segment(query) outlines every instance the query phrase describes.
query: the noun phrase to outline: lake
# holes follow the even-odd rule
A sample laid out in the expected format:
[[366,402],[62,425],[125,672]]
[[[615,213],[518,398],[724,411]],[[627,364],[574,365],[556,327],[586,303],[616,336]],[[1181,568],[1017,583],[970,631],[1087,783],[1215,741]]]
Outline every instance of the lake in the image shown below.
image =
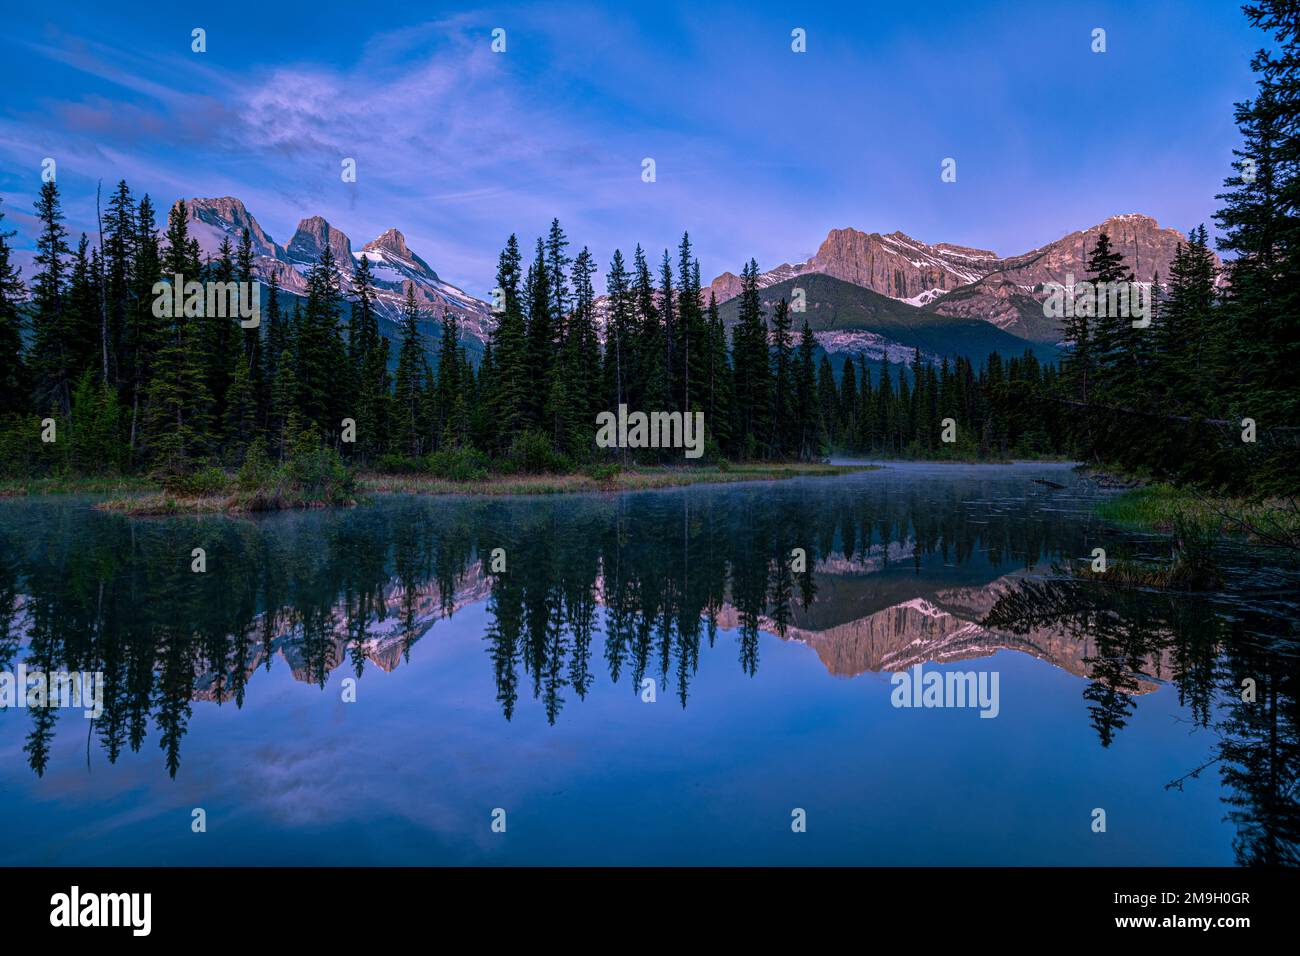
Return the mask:
[[1297,862],[1297,569],[1263,550],[1225,545],[1223,590],[1200,595],[1118,587],[1087,571],[1097,547],[1111,559],[1169,554],[1167,540],[1106,525],[1092,511],[1102,492],[1063,465],[896,465],[854,475],[622,494],[518,498],[385,497],[353,509],[226,517],[136,519],[102,513],[81,497],[0,501],[0,671],[102,673],[101,711],[14,705],[0,712],[0,864],[510,864],[1222,865]]

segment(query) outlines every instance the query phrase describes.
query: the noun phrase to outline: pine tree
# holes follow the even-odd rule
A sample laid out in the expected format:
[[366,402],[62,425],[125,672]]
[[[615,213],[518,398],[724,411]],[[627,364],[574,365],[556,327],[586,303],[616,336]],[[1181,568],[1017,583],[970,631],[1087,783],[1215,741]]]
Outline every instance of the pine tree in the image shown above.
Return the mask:
[[[148,390],[144,445],[155,469],[164,474],[180,475],[188,473],[207,452],[211,429],[211,408],[197,322],[195,311],[187,302],[181,309],[167,308],[172,314],[163,320],[163,340],[157,354]],[[167,283],[197,281],[199,273],[193,247],[188,237],[187,214],[184,202],[179,200],[170,211],[163,260]]]
[[769,456],[772,415],[772,389],[767,327],[762,311],[758,288],[758,265],[752,258],[742,271],[742,287],[738,321],[733,334],[733,373],[736,420],[733,442],[743,458],[750,459]]
[[438,357],[436,393],[433,436],[438,447],[458,445],[458,438],[452,419],[463,388],[463,376],[460,365],[461,357],[458,342],[458,325],[455,315],[444,308]]
[[278,376],[280,356],[290,347],[290,335],[287,321],[283,317],[280,300],[280,291],[278,274],[272,270],[268,278],[266,291],[264,368],[261,376],[264,383],[264,393],[261,405],[263,412],[263,419],[269,423],[272,400],[271,393]]
[[[155,286],[162,274],[162,264],[153,205],[146,193],[136,208],[133,245],[135,252],[131,282],[133,287],[132,302],[124,335],[123,368],[130,370],[124,399],[130,406],[129,448],[132,464],[136,464],[143,432],[143,423],[147,413],[146,403],[149,384],[153,377],[157,356],[167,340],[167,320],[154,316]],[[162,294],[171,294],[168,286]]]
[[548,422],[554,371],[556,332],[560,317],[552,315],[553,302],[550,290],[550,275],[545,258],[545,246],[540,237],[537,241],[534,263],[529,267],[525,284],[527,309],[527,348],[526,371],[529,388],[527,393],[528,425],[533,428],[544,427]]
[[73,259],[66,297],[63,306],[62,337],[64,361],[69,379],[73,383],[79,382],[84,372],[93,372],[102,381],[100,321],[100,298],[95,261],[97,257],[89,255],[88,237],[83,232]]
[[609,408],[616,411],[618,405],[627,403],[630,390],[631,354],[633,338],[633,307],[630,281],[621,252],[615,249],[606,278],[607,310],[605,353],[605,374],[607,402]]
[[69,255],[63,214],[56,184],[51,180],[43,183],[35,205],[41,225],[34,260],[38,269],[31,285],[33,309],[32,316],[33,343],[31,352],[35,384],[35,403],[39,411],[56,409],[67,415],[71,406],[70,368],[65,351],[67,346],[65,304],[67,279],[64,258]]
[[838,431],[841,437],[841,445],[846,449],[851,450],[857,433],[857,411],[861,401],[858,391],[855,367],[851,357],[845,361],[841,374],[839,393],[838,422]]
[[703,408],[705,402],[703,385],[706,364],[704,360],[707,349],[704,341],[706,334],[705,321],[701,300],[701,286],[698,260],[694,259],[688,233],[684,233],[678,251],[678,279],[679,283],[677,333],[674,349],[677,356],[677,379],[674,384],[675,392],[684,410]]
[[667,409],[669,401],[667,371],[664,364],[665,350],[653,283],[643,248],[638,244],[634,253],[632,294],[635,306],[635,342],[632,349],[634,372],[629,405],[645,411]]
[[1135,405],[1136,369],[1135,333],[1130,315],[1121,314],[1121,296],[1127,295],[1134,278],[1124,262],[1122,254],[1111,246],[1108,233],[1102,230],[1086,265],[1095,293],[1094,325],[1092,351],[1097,398],[1111,407],[1123,408]]
[[[259,303],[257,325],[243,329],[242,320],[239,324],[242,335],[242,360],[247,366],[246,372],[251,390],[255,415],[259,421],[266,384],[263,378],[265,364],[262,355],[262,342],[261,311]],[[241,305],[248,306],[243,301],[243,290],[248,289],[250,295],[257,294],[254,290],[255,277],[254,270],[254,256],[249,228],[243,228],[236,253],[235,280],[240,283]]]
[[350,370],[351,405],[355,408],[354,418],[357,426],[357,443],[352,452],[368,462],[380,455],[385,444],[384,399],[388,391],[387,344],[385,339],[382,347],[374,301],[375,292],[369,258],[363,254],[352,277],[351,293],[353,297],[348,339],[348,362]]
[[520,287],[521,259],[516,236],[512,234],[500,256],[496,279],[501,301],[491,339],[493,355],[488,386],[490,393],[489,400],[496,426],[494,443],[497,451],[503,451],[527,425],[531,390],[536,384],[528,379],[529,345]]
[[550,296],[549,311],[553,321],[557,324],[562,324],[567,317],[570,309],[570,301],[566,270],[572,261],[567,255],[565,251],[569,244],[557,218],[551,224],[545,246],[545,267],[547,275],[547,286]]
[[882,355],[880,371],[880,388],[877,400],[878,417],[881,440],[880,450],[888,457],[902,450],[898,442],[898,414],[887,355]]
[[[1220,248],[1236,254],[1229,268],[1227,316],[1232,335],[1235,373],[1227,389],[1237,410],[1259,420],[1293,425],[1300,417],[1300,400],[1296,396],[1294,370],[1300,357],[1300,337],[1293,317],[1300,302],[1300,212],[1300,130],[1296,121],[1297,73],[1296,56],[1277,58],[1265,51],[1251,64],[1259,75],[1259,96],[1236,106],[1235,119],[1243,137],[1236,173],[1225,181],[1228,191],[1218,196],[1225,204],[1215,217],[1223,232]],[[1289,22],[1281,4],[1261,2],[1245,8],[1252,22],[1273,32],[1280,42],[1295,45],[1298,29],[1292,13]]]
[[[340,394],[339,383],[346,381],[346,350],[340,329],[341,295],[339,274],[332,250],[327,243],[308,277],[308,294],[295,344],[295,373],[298,389],[298,409],[305,425],[312,425],[327,437],[337,433],[347,402],[347,394]],[[408,299],[414,286],[408,283]]]
[[771,453],[775,457],[784,458],[792,455],[796,431],[793,413],[794,397],[793,341],[791,334],[791,323],[788,305],[783,297],[774,309],[771,339],[771,361],[773,388]]
[[665,249],[661,258],[660,281],[657,298],[658,312],[658,335],[662,344],[663,352],[662,365],[664,380],[663,404],[655,407],[665,408],[682,407],[683,399],[682,384],[684,377],[679,366],[677,351],[677,341],[679,333],[676,311],[676,301],[672,265],[668,250]]
[[395,380],[393,430],[393,448],[398,454],[415,457],[423,452],[423,437],[420,427],[423,414],[424,374],[425,359],[418,329],[419,310],[414,295],[414,285],[408,282],[401,326],[401,336]]
[[597,268],[589,251],[584,246],[573,263],[573,310],[566,328],[560,375],[564,383],[561,393],[565,396],[566,406],[561,412],[562,448],[574,457],[585,458],[593,452],[592,435],[596,413],[603,407],[600,397],[600,350],[595,328],[594,293],[591,279]]
[[234,373],[227,396],[225,429],[227,458],[232,463],[241,462],[249,445],[258,435],[258,416],[256,391],[252,379],[249,361],[241,354],[236,357]]
[[0,414],[21,414],[27,410],[30,386],[28,371],[23,355],[22,318],[18,305],[26,291],[20,272],[11,262],[11,251],[8,241],[16,233],[3,229],[4,211],[0,208]]
[[137,251],[136,206],[125,180],[120,180],[108,203],[103,242],[103,255],[105,263],[105,286],[102,293],[109,340],[105,343],[110,359],[114,386],[129,376],[133,364],[132,357],[126,354],[129,342],[128,327],[134,319],[135,308],[134,297],[138,285],[134,281],[134,261]]
[[830,449],[838,448],[839,398],[838,390],[835,380],[833,367],[827,354],[823,352],[817,370],[817,403],[825,444]]
[[716,298],[711,291],[707,317],[705,368],[706,386],[705,398],[706,424],[719,448],[730,448],[732,439],[733,372],[729,361],[726,332],[719,314]]
[[816,341],[806,318],[802,326],[795,376],[796,382],[795,393],[794,418],[797,437],[794,452],[800,460],[815,460],[820,458],[823,452],[821,420],[817,399],[817,381],[814,360]]
[[296,381],[294,356],[290,348],[285,348],[274,364],[275,374],[272,389],[268,430],[271,441],[279,459],[283,461],[289,454],[296,441],[302,424],[298,409],[298,385]]

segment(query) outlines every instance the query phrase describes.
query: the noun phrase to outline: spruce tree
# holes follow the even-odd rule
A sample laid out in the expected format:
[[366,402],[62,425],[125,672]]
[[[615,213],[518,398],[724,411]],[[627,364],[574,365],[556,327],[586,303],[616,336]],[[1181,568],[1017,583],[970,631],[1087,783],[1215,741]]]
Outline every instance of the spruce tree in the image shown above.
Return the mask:
[[593,449],[592,438],[595,416],[603,407],[600,397],[600,349],[595,327],[594,294],[591,279],[597,268],[588,249],[584,247],[573,262],[573,309],[567,325],[560,373],[564,383],[562,393],[566,399],[566,407],[561,411],[562,446],[567,453],[582,458],[588,457]]
[[27,291],[21,278],[21,271],[11,263],[11,251],[8,240],[16,234],[12,231],[6,231],[3,226],[4,212],[0,208],[0,415],[25,413],[28,408],[30,382],[23,354],[22,317],[18,305]]
[[103,302],[106,313],[108,336],[107,347],[112,369],[112,379],[115,386],[125,379],[129,382],[134,359],[129,354],[129,326],[133,323],[135,310],[134,296],[139,285],[133,281],[137,242],[136,205],[125,180],[120,180],[108,204],[104,223],[103,254],[105,262],[105,287],[103,291]]
[[733,333],[733,382],[736,414],[733,441],[742,457],[748,459],[766,457],[771,454],[772,390],[767,326],[762,311],[758,287],[758,265],[752,258],[742,271],[742,287],[738,321]]
[[496,451],[504,451],[527,425],[531,390],[536,384],[528,379],[529,344],[520,287],[521,273],[521,259],[516,236],[512,234],[499,258],[496,278],[500,304],[491,338],[492,356],[489,384],[489,400],[496,426],[493,443]]
[[550,272],[546,262],[546,248],[540,237],[537,241],[534,263],[529,267],[525,286],[527,293],[527,346],[526,373],[529,386],[527,393],[528,422],[530,427],[539,428],[548,424],[555,362],[557,327],[562,318],[553,314],[553,301],[550,289]]
[[394,452],[411,457],[419,456],[424,449],[421,428],[425,384],[424,377],[425,360],[418,329],[419,310],[414,295],[414,285],[408,282],[401,324],[401,336],[395,380],[394,402],[392,430]]
[[631,354],[633,338],[633,307],[630,279],[620,250],[615,249],[606,278],[607,311],[604,360],[607,402],[609,409],[616,411],[618,405],[627,403],[630,390]]
[[[132,303],[124,336],[123,367],[130,372],[124,399],[130,406],[129,446],[132,463],[136,464],[144,427],[148,389],[154,373],[157,357],[167,339],[168,320],[154,316],[155,285],[162,277],[162,263],[153,204],[146,193],[136,207],[134,247],[135,253],[131,281],[133,288]],[[170,294],[170,287],[162,293]]]
[[707,317],[705,368],[706,386],[705,398],[706,424],[719,448],[726,449],[731,447],[732,437],[733,375],[728,353],[726,330],[719,314],[715,295],[711,291]]
[[816,369],[814,362],[816,341],[806,318],[802,326],[795,375],[796,384],[795,389],[794,417],[796,438],[794,452],[800,460],[816,460],[822,456],[822,439],[821,418],[818,407]]
[[58,410],[67,416],[71,405],[70,369],[65,351],[67,346],[65,304],[67,277],[65,259],[69,254],[66,238],[67,233],[57,187],[54,180],[43,182],[35,205],[40,224],[34,260],[37,267],[32,283],[32,363],[35,380],[35,403],[38,411]]
[[463,374],[460,367],[461,357],[458,341],[458,327],[456,316],[448,309],[444,309],[438,355],[437,376],[433,437],[439,446],[454,446],[460,442],[453,419],[463,386]]
[[837,447],[839,432],[838,424],[839,418],[839,396],[834,377],[833,367],[827,354],[823,352],[818,368],[817,379],[817,403],[826,443],[831,448]]
[[794,451],[796,431],[793,412],[795,379],[793,364],[793,346],[789,308],[784,298],[780,298],[774,310],[771,338],[771,363],[773,387],[771,447],[773,456],[779,458],[789,457]]

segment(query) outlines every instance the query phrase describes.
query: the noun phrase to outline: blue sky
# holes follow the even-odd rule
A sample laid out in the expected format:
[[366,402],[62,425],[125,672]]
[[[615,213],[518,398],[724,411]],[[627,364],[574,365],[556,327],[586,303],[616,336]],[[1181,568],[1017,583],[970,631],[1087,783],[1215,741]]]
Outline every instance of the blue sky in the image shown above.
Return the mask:
[[[491,5],[314,3],[160,5],[127,1],[118,3],[13,4],[0,43],[7,92],[0,110],[0,195],[21,263],[29,263],[41,159],[54,156],[71,227],[91,230],[97,179],[108,189],[121,177],[165,208],[177,197],[237,195],[276,241],[287,243],[299,219],[320,213],[360,245],[393,225],[444,278],[484,297],[492,286],[497,253],[511,231],[528,245],[558,215],[576,248],[589,245],[603,268],[616,245],[628,252],[638,241],[657,254],[690,230],[706,281],[754,256],[764,268],[810,256],[830,229],[845,226],[1019,253],[1118,213],[1143,212],[1184,231],[1210,217],[1237,138],[1231,104],[1254,94],[1249,58],[1265,41],[1232,2],[1110,3],[708,3]],[[207,30],[207,53],[191,53],[192,28]],[[341,182],[342,158],[357,159],[357,183]],[[491,53],[491,30],[506,29],[507,52]],[[940,182],[940,163],[957,159],[957,182]],[[1093,28],[1106,29],[1107,52],[1090,52]],[[807,53],[792,53],[790,32],[806,29]],[[657,182],[640,179],[644,157],[656,159]]]

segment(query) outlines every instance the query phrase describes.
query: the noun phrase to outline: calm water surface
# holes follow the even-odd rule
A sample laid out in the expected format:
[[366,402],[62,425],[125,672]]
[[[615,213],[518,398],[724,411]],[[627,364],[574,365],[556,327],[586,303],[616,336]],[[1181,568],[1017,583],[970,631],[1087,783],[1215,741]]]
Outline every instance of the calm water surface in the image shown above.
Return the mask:
[[[0,710],[0,864],[1236,864],[1297,861],[1297,573],[1280,557],[1237,546],[1224,550],[1225,588],[1199,596],[1119,589],[1073,576],[1099,546],[1111,557],[1167,554],[1167,542],[1106,526],[1090,512],[1099,493],[1063,466],[901,466],[839,478],[546,499],[387,498],[352,510],[228,518],[131,519],[97,513],[85,499],[0,501],[0,669],[103,671],[108,694],[97,720],[72,709]],[[890,676],[920,663],[926,671],[998,674],[998,716],[983,720],[976,708],[895,708]],[[207,572],[190,571],[194,547],[206,549]],[[206,811],[207,833],[191,832],[193,809]],[[793,809],[806,811],[806,833],[791,832]],[[492,832],[493,809],[505,810],[506,833]],[[1094,808],[1105,809],[1106,832],[1093,833]],[[1245,678],[1255,681],[1256,701],[1240,699]]]

